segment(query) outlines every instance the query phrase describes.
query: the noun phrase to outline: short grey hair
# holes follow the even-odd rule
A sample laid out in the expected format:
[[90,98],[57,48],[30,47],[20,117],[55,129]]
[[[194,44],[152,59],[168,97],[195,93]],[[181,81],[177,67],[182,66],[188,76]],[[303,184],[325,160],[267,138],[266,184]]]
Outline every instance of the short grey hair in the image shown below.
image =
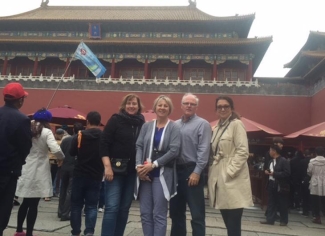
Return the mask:
[[191,93],[185,93],[182,98],[181,103],[183,103],[184,98],[188,96],[193,96],[195,99],[197,103],[198,106],[199,102],[199,98],[195,95]]
[[169,107],[169,111],[168,115],[170,115],[172,112],[174,108],[172,101],[168,96],[164,95],[161,95],[155,99],[153,105],[153,111],[156,112],[156,107],[159,101],[162,99],[167,103]]

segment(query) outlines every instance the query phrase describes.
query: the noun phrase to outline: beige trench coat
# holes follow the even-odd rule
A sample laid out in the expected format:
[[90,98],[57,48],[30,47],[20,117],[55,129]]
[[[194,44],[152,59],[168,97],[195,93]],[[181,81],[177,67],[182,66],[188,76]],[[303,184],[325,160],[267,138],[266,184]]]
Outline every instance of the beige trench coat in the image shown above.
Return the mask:
[[[247,161],[249,155],[248,148],[248,143],[246,131],[242,122],[237,119],[233,119],[227,127],[228,121],[221,127],[219,123],[214,129],[211,142],[211,161],[212,163],[209,168],[208,182],[209,194],[209,199],[211,207],[218,209],[232,209],[243,208],[253,206],[251,187],[249,171]],[[219,142],[217,154],[215,153],[218,140]],[[223,131],[226,127],[225,133]]]

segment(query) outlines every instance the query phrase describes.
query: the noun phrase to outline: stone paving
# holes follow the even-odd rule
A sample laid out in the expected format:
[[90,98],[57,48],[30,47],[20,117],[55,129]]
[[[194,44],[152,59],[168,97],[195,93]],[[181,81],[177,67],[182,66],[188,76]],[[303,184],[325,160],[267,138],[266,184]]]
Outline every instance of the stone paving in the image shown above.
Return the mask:
[[[274,225],[262,225],[258,222],[264,219],[264,211],[258,207],[254,207],[244,210],[242,221],[242,236],[265,236],[288,235],[311,236],[325,236],[325,216],[322,219],[323,224],[319,225],[312,223],[310,218],[303,217],[296,211],[292,211],[289,215],[289,224],[284,227],[280,227],[278,222]],[[35,235],[40,236],[57,236],[70,235],[70,221],[61,222],[57,217],[58,198],[52,198],[52,201],[48,202],[41,200],[39,207],[39,211],[35,227]],[[225,227],[221,215],[219,211],[211,208],[207,204],[206,209],[206,235],[208,236],[227,235]],[[125,233],[126,236],[143,236],[140,218],[139,203],[140,202],[134,201],[130,210],[128,222]],[[4,232],[4,236],[14,236],[15,231],[18,207],[14,206],[8,228]],[[98,213],[98,216],[95,235],[100,235],[103,213]],[[191,232],[190,221],[191,217],[189,212],[187,212],[187,226],[188,235],[192,235]],[[168,228],[167,235],[169,235],[171,222],[168,218]]]

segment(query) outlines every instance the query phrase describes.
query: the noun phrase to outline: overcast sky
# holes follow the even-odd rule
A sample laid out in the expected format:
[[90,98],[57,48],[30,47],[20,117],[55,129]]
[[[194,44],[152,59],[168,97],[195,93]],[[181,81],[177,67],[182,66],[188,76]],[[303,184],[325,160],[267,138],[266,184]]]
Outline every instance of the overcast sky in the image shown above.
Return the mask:
[[[291,60],[298,52],[305,43],[310,31],[325,31],[325,15],[323,5],[324,0],[240,0],[229,0],[225,1],[217,0],[197,0],[197,7],[201,10],[211,15],[218,16],[232,16],[236,14],[242,15],[255,13],[256,15],[250,31],[249,37],[257,37],[273,36],[273,41],[254,76],[257,77],[282,77],[287,73],[288,69],[284,69],[283,65]],[[50,0],[49,6],[60,5],[72,5],[101,5],[106,6],[131,5],[147,6],[157,5],[184,6],[188,5],[188,0]],[[12,15],[28,11],[39,7],[42,0],[8,0],[10,1],[1,0],[0,16],[5,16]]]

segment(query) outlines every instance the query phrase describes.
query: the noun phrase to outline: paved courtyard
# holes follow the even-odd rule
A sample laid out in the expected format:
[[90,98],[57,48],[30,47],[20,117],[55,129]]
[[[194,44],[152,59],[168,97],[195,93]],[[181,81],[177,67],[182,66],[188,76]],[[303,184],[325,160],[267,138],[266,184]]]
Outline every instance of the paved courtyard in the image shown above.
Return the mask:
[[[306,218],[302,216],[296,211],[292,211],[289,215],[289,222],[288,226],[280,227],[278,221],[274,226],[266,225],[262,225],[258,222],[264,219],[264,211],[258,207],[254,207],[249,209],[245,209],[242,221],[243,236],[270,236],[281,235],[321,236],[325,236],[325,217],[322,218],[323,224],[321,225],[314,224],[311,222],[311,218]],[[39,208],[39,212],[35,228],[35,234],[38,236],[57,236],[70,235],[70,230],[71,230],[69,221],[61,222],[57,217],[58,198],[52,198],[52,201],[48,202],[41,200]],[[225,227],[221,215],[219,211],[211,208],[207,205],[206,210],[206,235],[210,236],[221,235],[227,235]],[[138,236],[143,235],[141,226],[139,206],[139,202],[134,201],[130,210],[129,218],[125,233],[125,235],[132,236]],[[4,236],[12,236],[14,235],[17,218],[18,207],[14,206],[8,228],[4,232]],[[98,213],[98,217],[95,235],[100,235],[103,213]],[[188,228],[188,235],[191,235],[190,219],[191,217],[189,212],[187,212],[187,216],[188,220],[187,224]],[[171,223],[169,218],[168,221],[168,230],[167,235],[169,235],[170,225]]]

